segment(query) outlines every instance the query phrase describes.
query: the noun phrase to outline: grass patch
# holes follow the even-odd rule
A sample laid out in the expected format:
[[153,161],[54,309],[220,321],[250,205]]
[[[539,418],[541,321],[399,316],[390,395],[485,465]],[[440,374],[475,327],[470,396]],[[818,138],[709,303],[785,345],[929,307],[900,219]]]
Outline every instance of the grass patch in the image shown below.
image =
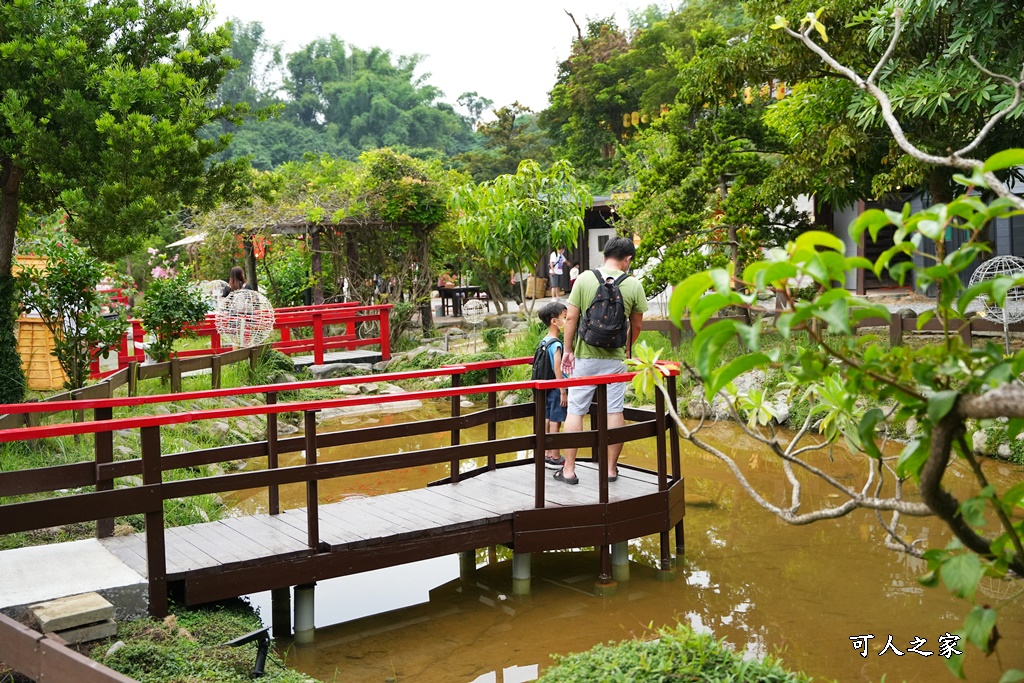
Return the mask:
[[[237,647],[222,647],[222,643],[262,627],[257,614],[242,600],[233,600],[216,605],[188,610],[172,605],[172,615],[163,621],[147,618],[119,624],[117,637],[92,645],[87,654],[107,666],[142,683],[163,683],[169,681],[216,681],[220,683],[245,683],[249,681],[256,655],[256,644]],[[281,656],[271,650],[263,680],[272,683],[310,683],[316,680],[303,674],[285,668]],[[126,644],[108,657],[104,656],[115,640],[123,640]]]
[[771,657],[760,660],[747,660],[710,635],[694,633],[688,626],[660,629],[654,641],[627,640],[616,644],[599,645],[586,652],[554,657],[558,663],[544,672],[537,683],[585,683],[603,681],[629,681],[637,683],[660,683],[664,681],[700,681],[740,683],[804,683],[813,680],[805,674],[790,672],[784,669],[779,661]]

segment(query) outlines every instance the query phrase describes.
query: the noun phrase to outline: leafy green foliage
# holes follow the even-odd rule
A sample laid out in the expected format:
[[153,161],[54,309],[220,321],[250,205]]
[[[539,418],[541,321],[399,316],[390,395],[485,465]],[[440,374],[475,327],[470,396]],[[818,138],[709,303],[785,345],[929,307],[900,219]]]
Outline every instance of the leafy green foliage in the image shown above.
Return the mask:
[[[1006,200],[983,201],[969,189],[965,194],[915,213],[873,210],[865,211],[850,229],[855,241],[864,233],[874,240],[883,226],[895,226],[893,245],[873,262],[845,254],[845,245],[832,234],[810,230],[734,275],[731,269],[713,269],[692,275],[675,288],[669,310],[676,322],[688,316],[695,329],[696,366],[709,400],[736,376],[734,364],[742,360],[742,369],[784,373],[809,407],[827,444],[843,438],[849,449],[879,461],[879,470],[919,484],[923,501],[958,537],[946,550],[932,549],[924,553],[931,573],[923,580],[931,586],[940,579],[953,594],[971,601],[982,576],[1001,577],[1024,566],[1024,523],[1011,517],[1022,504],[1024,486],[1000,492],[987,482],[970,449],[966,415],[957,409],[962,396],[983,394],[1015,382],[1024,367],[1024,350],[1008,357],[995,341],[971,347],[960,338],[957,327],[974,314],[967,308],[978,298],[1002,306],[1010,288],[1020,285],[1024,277],[1002,276],[967,288],[960,279],[965,270],[991,250],[983,238],[991,221],[1022,213]],[[870,317],[888,319],[889,311],[846,290],[847,274],[866,267],[902,282],[911,278],[917,288],[937,288],[935,317],[943,323],[940,342],[918,348],[892,347],[877,338],[853,334],[851,323]],[[729,306],[755,308],[759,295],[786,294],[787,305],[775,316],[775,330],[785,338],[806,335],[806,343],[761,352],[762,325],[732,320],[711,321]],[[876,428],[886,419],[905,423],[912,418],[921,428],[892,465],[884,464]],[[951,456],[963,457],[975,473],[976,492],[961,503],[943,488],[941,477]],[[971,640],[987,652],[996,644],[993,616],[973,612],[965,626]],[[722,354],[726,339],[739,335],[749,352],[731,362]],[[661,383],[659,369],[641,352],[635,362],[656,386]],[[751,430],[767,421],[757,411],[758,395],[751,393],[747,399]],[[790,296],[797,282],[813,282],[817,290],[811,298],[799,299]],[[947,248],[947,231],[963,232],[962,245],[955,250]],[[1024,424],[1016,419],[1003,427],[1012,440]],[[1017,157],[1006,153],[990,163],[996,165]],[[914,255],[914,261],[895,261],[898,253]],[[988,516],[1000,521],[994,532]]]
[[44,266],[26,265],[17,277],[21,298],[21,307],[26,315],[38,315],[54,338],[54,354],[65,373],[67,389],[76,389],[84,386],[94,352],[101,354],[118,345],[126,326],[126,315],[123,308],[104,315],[110,307],[109,297],[97,289],[103,279],[113,275],[109,266],[92,257],[66,232],[58,230],[51,236],[41,238],[35,246],[35,252],[47,260]]
[[574,683],[594,681],[628,681],[640,683],[656,683],[668,680],[692,681],[732,681],[736,683],[787,683],[810,682],[810,677],[804,674],[786,671],[778,660],[767,656],[764,660],[747,659],[710,635],[696,633],[686,626],[659,629],[656,634],[657,639],[651,641],[629,640],[615,644],[599,645],[586,652],[556,657],[556,665],[546,669],[538,683]]
[[500,327],[483,329],[482,336],[488,351],[493,352],[498,352],[504,341],[508,332],[507,328]]
[[9,404],[21,402],[24,397],[26,382],[22,367],[22,361],[19,354],[15,335],[17,290],[17,284],[14,277],[0,273],[0,402]]
[[167,277],[155,278],[146,289],[142,304],[137,307],[137,313],[143,324],[143,328],[155,337],[149,344],[147,353],[158,362],[164,362],[170,359],[176,340],[195,336],[190,327],[203,321],[208,310],[205,296],[190,280],[187,272],[183,270]]
[[555,162],[548,170],[543,170],[535,161],[527,160],[521,163],[515,174],[502,176],[476,186],[467,183],[451,194],[450,205],[457,218],[457,225],[461,239],[482,256],[486,265],[505,272],[532,272],[541,255],[554,246],[574,247],[583,226],[583,212],[591,203],[591,195],[576,179],[571,165],[564,161]]
[[[199,130],[213,121],[230,119],[240,122],[247,108],[209,104],[232,61],[223,55],[231,40],[227,27],[205,30],[213,10],[209,4],[184,4],[176,0],[89,2],[85,0],[54,0],[50,2],[7,2],[0,5],[0,183],[14,208],[0,213],[0,234],[12,236],[19,202],[41,215],[60,208],[70,214],[69,231],[103,258],[133,252],[155,229],[154,222],[187,202],[202,204],[225,193],[234,196],[235,185],[247,163],[211,163],[209,158],[227,145],[227,139],[198,139]],[[11,253],[0,254],[0,271],[7,272]]]
[[[172,616],[164,620],[145,618],[119,624],[117,638],[124,641],[126,645],[109,657],[104,657],[112,642],[104,641],[92,647],[90,655],[108,666],[142,683],[152,683],[175,680],[215,680],[227,683],[243,683],[250,680],[254,657],[252,648],[226,648],[221,644],[262,627],[259,618],[252,608],[239,600],[188,610],[172,604]],[[311,683],[313,678],[284,667],[278,654],[272,649],[264,680],[273,683]]]
[[[278,115],[238,128],[229,122],[208,132],[208,136],[229,132],[235,136],[224,158],[251,155],[253,166],[266,171],[288,162],[300,162],[306,154],[335,156],[354,162],[362,152],[390,146],[423,159],[453,156],[478,146],[469,123],[448,104],[440,100],[442,93],[416,73],[422,59],[420,55],[395,56],[380,48],[362,49],[349,45],[333,35],[315,40],[286,55],[281,48],[266,41],[262,24],[235,21],[229,54],[240,62],[240,68],[226,79],[218,95],[220,101],[264,108]],[[284,87],[277,85],[279,73]]]

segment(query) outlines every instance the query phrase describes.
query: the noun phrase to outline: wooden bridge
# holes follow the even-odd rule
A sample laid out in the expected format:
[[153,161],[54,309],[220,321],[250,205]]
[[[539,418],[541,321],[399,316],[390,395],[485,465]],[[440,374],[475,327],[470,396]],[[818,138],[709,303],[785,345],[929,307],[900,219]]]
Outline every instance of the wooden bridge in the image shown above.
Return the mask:
[[[0,498],[20,497],[0,506],[0,535],[94,520],[101,543],[148,580],[150,614],[166,615],[170,588],[189,606],[263,590],[279,590],[320,580],[500,544],[512,546],[518,554],[591,545],[601,549],[600,582],[611,581],[611,544],[660,532],[662,569],[672,564],[669,530],[676,529],[676,553],[683,552],[683,484],[677,435],[660,396],[653,410],[625,409],[626,426],[610,429],[606,421],[607,384],[629,380],[630,375],[541,382],[497,383],[499,368],[531,362],[530,358],[457,365],[431,370],[157,396],[0,406],[0,413],[93,410],[93,421],[0,430],[0,444],[72,435],[94,435],[94,461],[0,473]],[[316,412],[328,408],[409,400],[450,400],[450,417],[410,423],[328,432],[317,431]],[[450,476],[425,488],[320,505],[317,485],[323,480],[440,463],[450,464]],[[255,415],[266,419],[267,439],[253,443],[179,453],[163,453],[160,430],[171,425]],[[268,488],[269,513],[165,529],[164,501],[254,488]],[[278,393],[301,389],[432,376],[450,374],[453,388],[386,395],[278,403]],[[598,383],[589,430],[572,434],[544,434],[544,395],[549,388]],[[449,446],[320,463],[318,449],[447,432]],[[114,409],[147,404],[205,399],[244,394],[266,394],[267,404],[114,419]],[[619,480],[609,483],[606,464],[609,445],[654,438],[657,472],[619,464]],[[542,460],[546,448],[590,448],[590,461],[580,455],[581,485],[571,487],[552,482]],[[164,472],[250,458],[266,469],[179,480],[165,479]],[[139,430],[141,457],[114,461],[114,430]],[[113,536],[113,517],[144,513],[146,531],[130,536]],[[287,438],[278,437],[278,415],[286,412],[303,414],[304,435]],[[281,510],[279,486],[305,483],[305,507]],[[532,434],[497,439],[498,423],[532,418]],[[531,389],[533,402],[497,407],[497,391]],[[487,408],[461,415],[460,399],[467,394],[487,394]],[[487,440],[461,444],[463,429],[487,425]],[[471,370],[486,370],[488,384],[462,387],[462,377]],[[304,464],[280,468],[280,455],[303,452]],[[85,487],[94,490],[34,500],[25,498]],[[115,488],[115,480],[140,475],[141,485]],[[469,458],[487,462],[468,472],[460,469]],[[675,400],[675,370],[669,370],[668,391]],[[506,456],[533,450],[530,459],[508,460]]]

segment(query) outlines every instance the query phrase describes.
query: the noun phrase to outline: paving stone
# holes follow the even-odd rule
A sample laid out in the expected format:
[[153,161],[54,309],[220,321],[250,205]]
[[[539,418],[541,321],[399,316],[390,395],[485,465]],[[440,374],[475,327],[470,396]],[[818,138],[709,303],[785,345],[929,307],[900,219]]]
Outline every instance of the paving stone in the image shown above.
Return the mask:
[[114,618],[114,608],[112,604],[95,592],[90,592],[58,599],[30,606],[30,611],[38,624],[41,632],[49,632],[60,631]]
[[62,631],[55,633],[70,644],[88,642],[113,637],[117,632],[117,626],[113,619],[109,619],[104,621]]

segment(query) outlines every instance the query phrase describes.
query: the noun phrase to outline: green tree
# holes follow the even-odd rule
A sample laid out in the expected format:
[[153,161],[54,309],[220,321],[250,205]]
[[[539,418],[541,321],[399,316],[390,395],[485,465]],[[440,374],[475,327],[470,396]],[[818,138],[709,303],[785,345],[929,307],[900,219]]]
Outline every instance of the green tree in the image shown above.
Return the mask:
[[137,309],[145,331],[154,336],[146,352],[157,362],[166,362],[171,358],[175,341],[182,338],[194,337],[195,333],[190,330],[190,326],[204,321],[208,308],[205,295],[190,280],[186,271],[182,270],[176,272],[172,270],[164,277],[153,278],[146,290],[142,304]]
[[[240,120],[244,107],[209,104],[232,62],[224,53],[229,44],[229,29],[204,30],[213,13],[209,5],[192,6],[176,0],[111,0],[101,3],[84,0],[54,0],[45,3],[18,0],[0,4],[0,229],[0,293],[7,293],[17,221],[24,208],[43,215],[59,208],[70,214],[69,230],[100,257],[113,257],[134,251],[154,228],[154,222],[187,203],[206,204],[218,196],[233,194],[245,162],[212,163],[210,157],[227,146],[226,138],[199,139],[199,129],[220,119]],[[13,322],[6,315],[12,300],[0,300],[0,341],[7,338]],[[18,394],[10,385],[8,358],[1,360],[4,401]],[[0,354],[13,354],[13,344],[1,343]]]
[[469,142],[470,128],[451,106],[438,100],[442,94],[437,88],[426,83],[426,76],[418,77],[414,73],[422,58],[418,55],[401,56],[394,60],[390,52],[379,48],[365,50],[348,46],[335,36],[314,41],[288,56],[284,88],[289,97],[285,115],[310,129],[323,131],[335,144],[347,146],[350,152],[339,156],[353,159],[361,152],[384,147],[399,147],[410,151],[428,149],[457,153]]
[[[763,496],[729,457],[673,415],[684,438],[727,463],[743,488],[763,507],[789,523],[804,524],[844,515],[861,508],[892,512],[888,521],[878,514],[889,545],[926,559],[929,571],[920,581],[929,586],[942,581],[952,593],[971,602],[983,576],[1024,578],[1024,482],[1000,491],[989,482],[971,447],[975,430],[985,429],[1012,443],[1024,427],[1024,350],[1011,355],[991,340],[978,348],[960,339],[958,326],[974,315],[968,308],[979,298],[990,304],[1006,306],[1007,291],[1024,283],[1024,276],[1002,276],[965,288],[960,275],[991,250],[983,237],[991,222],[1024,212],[1024,201],[1009,190],[1007,176],[1024,162],[1024,149],[1008,149],[983,160],[974,157],[996,125],[1012,114],[1024,98],[1024,78],[984,74],[1004,83],[1003,106],[974,124],[974,134],[957,149],[937,155],[910,142],[897,116],[893,98],[876,82],[899,45],[902,11],[896,11],[890,40],[881,57],[865,66],[866,78],[823,47],[828,35],[819,11],[810,11],[795,25],[778,15],[773,25],[871,97],[897,147],[915,163],[952,169],[952,179],[967,189],[949,202],[934,204],[918,213],[872,210],[863,213],[850,230],[855,240],[866,233],[874,240],[883,226],[895,226],[893,245],[874,262],[845,255],[845,245],[835,235],[811,230],[739,272],[721,268],[694,274],[678,285],[669,304],[672,318],[678,322],[688,313],[695,330],[696,367],[690,370],[703,385],[705,398],[724,396],[738,421],[740,409],[749,415],[743,430],[779,457],[791,484],[789,504],[778,504],[778,491]],[[936,308],[921,315],[923,323],[934,317],[942,323],[940,342],[920,347],[892,346],[855,335],[853,324],[868,317],[890,317],[887,308],[853,296],[845,287],[847,272],[866,267],[902,283],[912,274],[916,286],[937,289]],[[795,392],[813,405],[796,435],[781,435],[769,427],[773,409],[758,392],[730,397],[732,379],[753,369],[786,373]],[[759,295],[785,293],[785,307],[776,315],[775,330],[784,338],[806,333],[808,342],[791,348],[766,346],[761,320],[749,325],[732,320],[710,321],[727,306],[755,307]],[[924,549],[904,536],[899,515],[937,516],[956,538],[945,548]],[[990,654],[999,640],[995,607],[974,604],[958,635]],[[865,476],[861,482],[838,481],[819,452],[841,438],[851,452],[865,457]],[[796,467],[827,481],[844,500],[803,509]],[[921,426],[896,458],[882,452],[884,424],[914,419]],[[638,349],[636,390],[647,395],[662,383],[649,348]],[[954,459],[964,462],[975,487],[974,495],[961,501],[945,487]],[[730,361],[721,354],[726,339],[738,336],[749,351]],[[805,298],[792,297],[795,282],[813,281],[815,293]],[[946,663],[955,674],[964,677],[964,658],[954,655]],[[958,230],[965,234],[961,247],[951,249],[945,236]],[[812,425],[819,417],[823,439],[807,440]],[[1023,680],[1024,671],[1007,671],[1002,681]],[[911,485],[919,491],[919,498],[903,495]],[[914,260],[893,259],[897,254],[914,255]],[[982,193],[998,198],[984,203]]]
[[[980,0],[955,0],[944,2],[839,0],[828,5],[820,20],[834,26],[847,25],[861,28],[830,36],[829,52],[838,62],[858,69],[875,63],[892,36],[892,16],[898,10],[903,18],[901,36],[874,79],[889,93],[894,113],[906,135],[921,151],[942,157],[971,143],[983,122],[1007,106],[1013,95],[998,74],[1017,75],[1024,60],[1024,18],[1017,3]],[[875,98],[783,32],[770,29],[777,15],[793,18],[818,10],[821,4],[803,0],[784,4],[766,0],[746,4],[751,20],[748,40],[731,46],[729,61],[740,66],[749,84],[781,80],[793,84],[791,94],[776,105],[767,122],[794,145],[770,181],[779,194],[809,193],[838,205],[924,187],[936,201],[949,201],[956,191],[951,169],[912,158],[896,144]],[[1024,133],[1024,105],[1018,104],[997,129],[980,141],[973,154],[982,158],[1018,143]],[[976,57],[981,68],[970,62]]]
[[89,255],[76,240],[62,229],[54,229],[51,233],[41,237],[33,246],[34,252],[46,259],[45,265],[38,267],[30,265],[21,270],[17,278],[21,296],[21,308],[27,315],[38,315],[55,340],[53,353],[67,377],[65,387],[72,390],[83,387],[88,378],[93,353],[103,354],[120,343],[126,327],[126,314],[122,306],[112,318],[103,315],[110,302],[108,297],[96,290],[102,279],[113,275],[112,268]]
[[551,143],[537,123],[537,116],[527,107],[518,102],[494,110],[495,119],[477,124],[476,132],[484,144],[481,149],[468,151],[456,158],[456,166],[464,169],[477,182],[491,180],[500,175],[515,173],[520,163],[526,159],[531,159],[544,166],[551,163]]
[[[592,201],[591,195],[574,175],[571,165],[563,160],[557,161],[547,170],[543,170],[534,160],[524,160],[514,175],[504,175],[478,185],[468,184],[455,190],[449,203],[457,216],[457,224],[462,241],[482,256],[486,265],[502,273],[515,272],[533,272],[540,261],[553,245],[574,247],[583,226],[583,213]],[[521,293],[525,302],[524,283],[520,281]]]

